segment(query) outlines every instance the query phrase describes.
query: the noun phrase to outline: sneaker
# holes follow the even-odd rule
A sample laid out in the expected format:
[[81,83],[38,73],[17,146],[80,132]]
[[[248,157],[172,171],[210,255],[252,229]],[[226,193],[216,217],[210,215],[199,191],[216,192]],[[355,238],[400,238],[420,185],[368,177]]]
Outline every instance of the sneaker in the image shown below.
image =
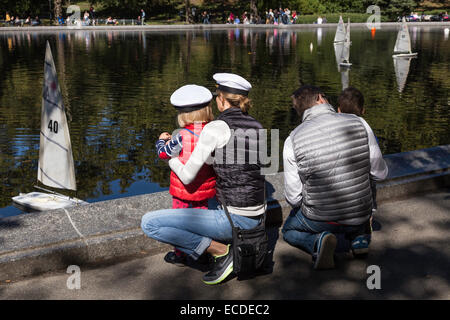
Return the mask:
[[353,255],[357,256],[364,255],[368,254],[369,248],[370,238],[370,234],[365,234],[363,235],[358,236],[352,241],[351,245],[351,249],[353,253]]
[[212,267],[212,270],[203,276],[203,281],[205,284],[212,285],[217,284],[221,282],[225,279],[232,273],[233,269],[233,252],[228,244],[227,253],[223,255],[218,257],[214,257],[214,263]]
[[168,263],[170,263],[181,267],[185,266],[187,261],[187,257],[184,253],[180,255],[177,255],[174,251],[170,251],[165,255],[164,260]]
[[325,231],[320,234],[316,242],[317,246],[316,252],[313,256],[314,265],[314,269],[330,269],[334,268],[334,254],[336,247],[337,243],[337,239],[335,235],[329,232]]

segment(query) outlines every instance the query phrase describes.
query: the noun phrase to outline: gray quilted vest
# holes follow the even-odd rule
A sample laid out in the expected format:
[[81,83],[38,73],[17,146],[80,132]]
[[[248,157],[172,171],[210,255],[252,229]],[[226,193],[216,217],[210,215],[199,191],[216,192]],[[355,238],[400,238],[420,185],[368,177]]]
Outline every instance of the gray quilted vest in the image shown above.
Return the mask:
[[359,225],[365,222],[370,217],[372,206],[372,199],[369,176],[370,172],[370,158],[367,132],[359,117],[351,114],[337,114],[329,104],[321,104],[306,110],[303,116],[303,121],[290,135],[301,181],[303,184],[301,209],[304,215],[309,219],[317,221],[332,222],[349,225]]

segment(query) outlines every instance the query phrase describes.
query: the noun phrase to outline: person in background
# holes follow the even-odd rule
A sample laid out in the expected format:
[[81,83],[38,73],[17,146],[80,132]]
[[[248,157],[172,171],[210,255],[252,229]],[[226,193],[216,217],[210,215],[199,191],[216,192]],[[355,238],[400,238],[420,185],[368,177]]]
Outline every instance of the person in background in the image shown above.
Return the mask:
[[274,25],[278,25],[280,21],[281,17],[280,18],[281,13],[276,9],[275,8],[274,15]]
[[41,25],[41,22],[38,16],[36,16],[34,20],[33,20],[31,25],[33,26],[37,26]]
[[323,22],[323,20],[321,16],[320,15],[317,19],[317,23],[316,21],[317,24],[322,24]]
[[14,21],[14,25],[17,26],[21,26],[21,21],[19,17],[17,16],[16,16]]
[[146,14],[144,10],[142,8],[140,12],[141,20],[142,25],[146,24],[145,23],[145,20]]
[[91,20],[92,25],[95,26],[96,22],[95,15],[95,10],[93,6],[91,6],[89,10],[89,13]]
[[274,23],[274,13],[272,9],[269,9],[269,22],[267,23],[272,24]]
[[5,24],[8,25],[11,23],[11,18],[8,11],[7,13],[6,11],[5,20]]
[[234,18],[235,20],[234,15],[231,11],[230,14],[227,20],[227,23],[230,24],[234,24]]
[[241,19],[243,24],[249,24],[248,15],[246,11],[245,11],[242,16]]
[[293,10],[292,15],[292,23],[295,24],[296,24],[297,19],[298,17],[297,18],[297,14],[296,10]]
[[83,21],[82,25],[87,26],[90,24],[89,14],[86,10],[83,17]]
[[208,15],[207,11],[204,11],[202,14],[202,23],[205,24],[210,24],[209,19],[209,13]]
[[[206,124],[213,120],[213,114],[211,106],[212,95],[210,91],[204,87],[195,85],[185,85],[174,92],[170,99],[171,103],[178,111],[178,123],[181,128],[180,132],[173,137],[167,132],[162,133],[157,141],[156,146],[159,158],[164,160],[168,160],[176,156],[183,164],[187,162],[195,148],[202,130]],[[208,199],[214,198],[216,193],[215,187],[216,181],[214,171],[210,165],[205,164],[193,181],[186,185],[180,180],[176,174],[172,171],[170,177],[170,186],[169,193],[173,196],[172,209],[188,208],[201,209],[208,209]],[[186,261],[187,255],[175,247],[174,250],[166,254],[164,258],[166,262],[178,265],[183,265]]]
[[193,23],[197,23],[197,18],[198,20],[196,13],[197,10],[196,7],[193,6],[191,9],[192,21]]

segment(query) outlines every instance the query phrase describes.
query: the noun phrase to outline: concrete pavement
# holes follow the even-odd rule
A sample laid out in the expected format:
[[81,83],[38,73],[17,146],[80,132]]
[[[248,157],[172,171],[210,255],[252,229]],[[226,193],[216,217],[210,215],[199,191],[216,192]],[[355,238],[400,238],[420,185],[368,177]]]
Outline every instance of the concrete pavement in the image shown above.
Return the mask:
[[[313,271],[310,257],[299,250],[290,246],[283,240],[278,228],[273,228],[271,234],[273,238],[278,237],[275,248],[273,273],[256,277],[250,280],[240,281],[235,278],[216,286],[207,286],[201,281],[202,271],[194,268],[172,266],[163,261],[164,253],[153,255],[142,253],[142,257],[114,264],[81,269],[81,290],[68,290],[66,283],[70,275],[63,272],[48,273],[40,276],[18,281],[2,281],[0,285],[0,299],[250,299],[450,299],[450,189],[442,189],[436,192],[401,200],[382,202],[375,217],[375,230],[369,256],[366,260],[354,260],[350,254],[339,254],[336,269],[329,271]],[[371,265],[378,265],[381,270],[381,290],[368,290],[366,283],[369,275],[366,268]]]

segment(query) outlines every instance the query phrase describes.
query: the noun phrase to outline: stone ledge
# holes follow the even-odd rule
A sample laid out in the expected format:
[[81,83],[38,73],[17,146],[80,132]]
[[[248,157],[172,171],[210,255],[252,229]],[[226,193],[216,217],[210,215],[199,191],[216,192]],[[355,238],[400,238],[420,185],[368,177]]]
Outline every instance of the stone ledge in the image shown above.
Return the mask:
[[[36,213],[0,219],[0,280],[10,280],[57,270],[64,270],[70,265],[93,265],[106,262],[113,262],[145,254],[154,254],[169,250],[171,246],[160,243],[146,237],[140,228],[141,217],[147,212],[171,207],[171,196],[166,192],[155,193],[94,203],[68,209],[67,213],[63,210]],[[391,171],[387,180],[377,185],[379,202],[410,196],[416,193],[433,191],[450,185],[450,145],[384,156]],[[269,209],[267,221],[269,225],[280,226],[291,209],[284,198],[284,180],[282,172],[266,177]],[[68,213],[81,235],[76,232],[67,215]]]
[[[72,27],[62,26],[39,26],[31,27],[27,26],[23,27],[0,27],[0,32],[59,32],[64,31],[68,32],[85,31],[161,31],[168,32],[166,31],[207,30],[249,29],[260,30],[267,29],[292,30],[318,28],[336,28],[337,23],[328,23],[324,24],[309,24],[279,25],[253,24],[246,25],[242,24],[237,25],[225,24],[194,24],[186,25],[182,24],[164,25],[147,25],[143,26],[131,25],[123,25],[109,26],[105,25],[93,26]],[[408,22],[408,26],[425,27],[441,27],[448,26],[448,22]],[[398,22],[380,22],[380,28],[398,28],[401,24]],[[367,28],[366,23],[351,23],[351,27],[362,27]]]

